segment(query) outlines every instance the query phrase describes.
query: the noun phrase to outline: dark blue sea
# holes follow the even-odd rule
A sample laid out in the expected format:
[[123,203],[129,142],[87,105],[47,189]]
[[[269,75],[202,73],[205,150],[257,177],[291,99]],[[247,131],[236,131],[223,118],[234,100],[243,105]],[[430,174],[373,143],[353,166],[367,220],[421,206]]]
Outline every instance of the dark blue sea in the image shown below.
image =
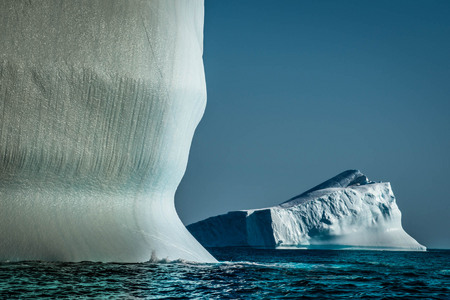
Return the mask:
[[266,250],[238,248],[227,248],[223,249],[208,249],[220,262],[216,264],[198,264],[185,262],[167,263],[151,263],[129,264],[83,262],[79,263],[18,262],[14,263],[0,263],[0,299],[49,298],[172,299],[343,299],[351,298],[380,299],[450,299],[450,250],[431,250],[424,252],[367,251],[349,250]]

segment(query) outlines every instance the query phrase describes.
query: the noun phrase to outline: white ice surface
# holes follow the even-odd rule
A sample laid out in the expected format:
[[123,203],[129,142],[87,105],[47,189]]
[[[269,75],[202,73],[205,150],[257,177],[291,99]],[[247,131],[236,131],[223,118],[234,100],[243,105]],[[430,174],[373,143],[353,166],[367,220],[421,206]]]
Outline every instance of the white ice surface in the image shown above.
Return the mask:
[[207,262],[216,261],[187,231],[176,214],[173,197],[185,170],[192,136],[205,108],[206,92],[202,55],[204,9],[202,0],[45,0],[39,1],[17,0],[1,0],[0,8],[0,260],[31,260],[143,262],[152,259],[184,260]]
[[359,171],[351,170],[342,173],[318,186],[277,206],[263,209],[241,211],[210,218],[187,227],[204,246],[242,246],[286,248],[350,248],[408,250],[422,250],[426,249],[404,231],[401,224],[401,213],[397,205],[390,183],[379,183],[371,182]]

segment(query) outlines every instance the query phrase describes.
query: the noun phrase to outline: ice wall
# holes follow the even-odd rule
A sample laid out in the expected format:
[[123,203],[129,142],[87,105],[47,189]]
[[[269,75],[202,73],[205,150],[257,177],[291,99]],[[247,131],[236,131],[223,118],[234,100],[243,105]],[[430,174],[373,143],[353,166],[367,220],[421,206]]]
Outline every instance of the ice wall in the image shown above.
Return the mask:
[[205,108],[206,91],[202,59],[203,25],[203,0],[40,0],[1,0],[0,8],[0,260],[31,260],[143,262],[152,259],[182,259],[207,262],[215,260],[187,231],[176,214],[173,197],[176,189],[185,171],[191,139]]

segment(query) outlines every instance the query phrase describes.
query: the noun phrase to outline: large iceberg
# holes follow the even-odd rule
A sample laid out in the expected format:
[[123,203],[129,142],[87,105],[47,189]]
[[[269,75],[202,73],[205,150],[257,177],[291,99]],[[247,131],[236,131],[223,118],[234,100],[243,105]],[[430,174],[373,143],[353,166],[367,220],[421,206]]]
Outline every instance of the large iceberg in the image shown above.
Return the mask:
[[176,214],[173,197],[186,168],[189,149],[194,131],[204,111],[206,100],[206,89],[202,57],[204,2],[200,0],[43,0],[1,0],[0,6],[0,260],[32,260],[140,262],[152,259],[185,260],[211,262],[216,261],[188,232]]
[[188,226],[189,230],[205,247],[245,246],[269,248],[348,248],[371,249],[413,250],[421,251],[426,249],[404,231],[401,224],[401,214],[389,182],[370,182],[367,177],[357,170],[348,170],[317,186],[277,206],[259,209],[236,211],[206,219]]

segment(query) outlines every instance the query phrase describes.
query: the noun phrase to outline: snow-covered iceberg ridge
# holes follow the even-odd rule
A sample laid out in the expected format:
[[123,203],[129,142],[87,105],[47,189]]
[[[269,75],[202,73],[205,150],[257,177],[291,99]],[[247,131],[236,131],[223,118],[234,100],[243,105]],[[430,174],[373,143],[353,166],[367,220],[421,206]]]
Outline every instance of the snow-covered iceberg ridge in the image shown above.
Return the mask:
[[214,258],[194,239],[179,219],[174,206],[174,194],[186,168],[189,149],[194,131],[203,114],[206,102],[206,88],[202,58],[204,0],[46,0],[40,1],[18,0],[1,0],[0,8],[0,261],[29,260],[131,262],[184,260],[214,263]]
[[271,248],[336,248],[343,249],[347,248],[420,251],[427,250],[403,230],[401,223],[401,214],[389,182],[370,182],[367,177],[357,170],[348,170],[317,186],[277,206],[261,209],[235,211],[206,219],[188,226],[188,230],[206,247],[245,246]]

